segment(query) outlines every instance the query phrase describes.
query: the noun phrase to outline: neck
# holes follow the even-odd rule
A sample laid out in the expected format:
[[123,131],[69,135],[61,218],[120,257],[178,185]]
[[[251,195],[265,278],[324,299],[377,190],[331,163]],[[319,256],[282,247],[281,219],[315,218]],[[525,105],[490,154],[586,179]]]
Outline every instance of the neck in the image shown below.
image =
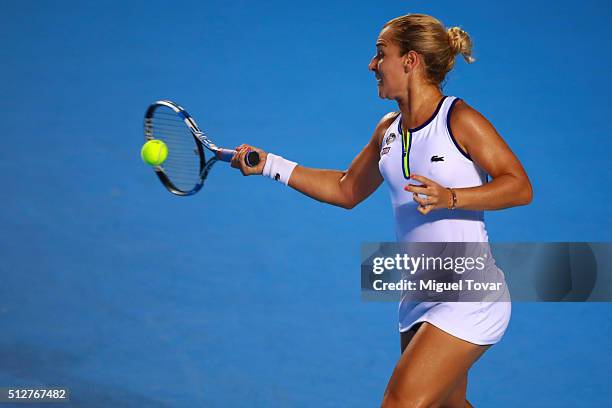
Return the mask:
[[407,92],[403,97],[396,100],[402,115],[402,128],[405,130],[411,128],[415,128],[427,121],[433,114],[442,96],[440,89],[436,86],[428,84],[411,85]]

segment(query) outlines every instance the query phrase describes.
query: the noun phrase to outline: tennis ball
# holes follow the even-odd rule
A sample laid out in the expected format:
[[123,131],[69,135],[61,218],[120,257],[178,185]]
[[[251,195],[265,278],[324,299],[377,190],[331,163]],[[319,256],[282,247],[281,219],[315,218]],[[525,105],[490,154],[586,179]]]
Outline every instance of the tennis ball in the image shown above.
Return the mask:
[[168,155],[168,149],[166,145],[162,140],[158,140],[154,139],[146,142],[143,146],[141,150],[141,157],[144,162],[152,166],[157,166],[162,164],[166,159]]

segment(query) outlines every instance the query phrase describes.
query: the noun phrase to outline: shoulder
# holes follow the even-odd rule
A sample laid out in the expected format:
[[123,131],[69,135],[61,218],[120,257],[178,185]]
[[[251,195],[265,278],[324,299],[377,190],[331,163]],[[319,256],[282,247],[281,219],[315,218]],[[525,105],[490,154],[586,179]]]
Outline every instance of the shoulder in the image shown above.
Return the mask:
[[473,108],[461,99],[457,99],[452,109],[449,113],[448,123],[450,133],[464,149],[469,146],[470,142],[479,139],[478,136],[484,133],[496,132],[492,125],[480,112]]
[[479,112],[461,99],[455,99],[453,108],[449,113],[449,123],[453,130],[465,130],[477,128],[484,126],[491,126],[488,120]]
[[398,111],[394,111],[386,114],[381,118],[378,124],[379,128],[381,126],[385,127],[385,130],[395,121],[400,114],[400,112]]
[[379,147],[382,143],[382,139],[386,131],[397,118],[400,114],[400,112],[394,111],[395,112],[390,112],[384,115],[379,121],[374,132],[373,139],[377,144]]

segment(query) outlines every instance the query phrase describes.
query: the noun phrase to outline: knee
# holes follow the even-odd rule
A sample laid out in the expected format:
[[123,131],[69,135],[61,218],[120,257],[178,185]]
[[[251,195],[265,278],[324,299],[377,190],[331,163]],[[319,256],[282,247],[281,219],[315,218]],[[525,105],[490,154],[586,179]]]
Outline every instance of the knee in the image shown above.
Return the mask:
[[441,405],[434,396],[428,395],[425,393],[407,393],[404,395],[399,395],[395,392],[389,390],[384,397],[380,408],[441,408]]

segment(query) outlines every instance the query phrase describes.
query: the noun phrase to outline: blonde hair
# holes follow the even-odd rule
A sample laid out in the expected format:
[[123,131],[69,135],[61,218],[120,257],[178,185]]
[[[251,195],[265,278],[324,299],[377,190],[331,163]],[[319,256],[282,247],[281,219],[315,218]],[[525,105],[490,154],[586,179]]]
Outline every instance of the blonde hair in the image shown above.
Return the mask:
[[421,55],[424,59],[425,71],[429,82],[439,86],[445,78],[447,74],[454,67],[456,55],[461,54],[467,63],[472,63],[476,60],[472,56],[472,42],[468,34],[459,27],[445,28],[441,22],[432,16],[421,14],[409,14],[392,19],[383,26],[383,28],[390,28],[393,41],[400,46],[401,56],[412,50]]

